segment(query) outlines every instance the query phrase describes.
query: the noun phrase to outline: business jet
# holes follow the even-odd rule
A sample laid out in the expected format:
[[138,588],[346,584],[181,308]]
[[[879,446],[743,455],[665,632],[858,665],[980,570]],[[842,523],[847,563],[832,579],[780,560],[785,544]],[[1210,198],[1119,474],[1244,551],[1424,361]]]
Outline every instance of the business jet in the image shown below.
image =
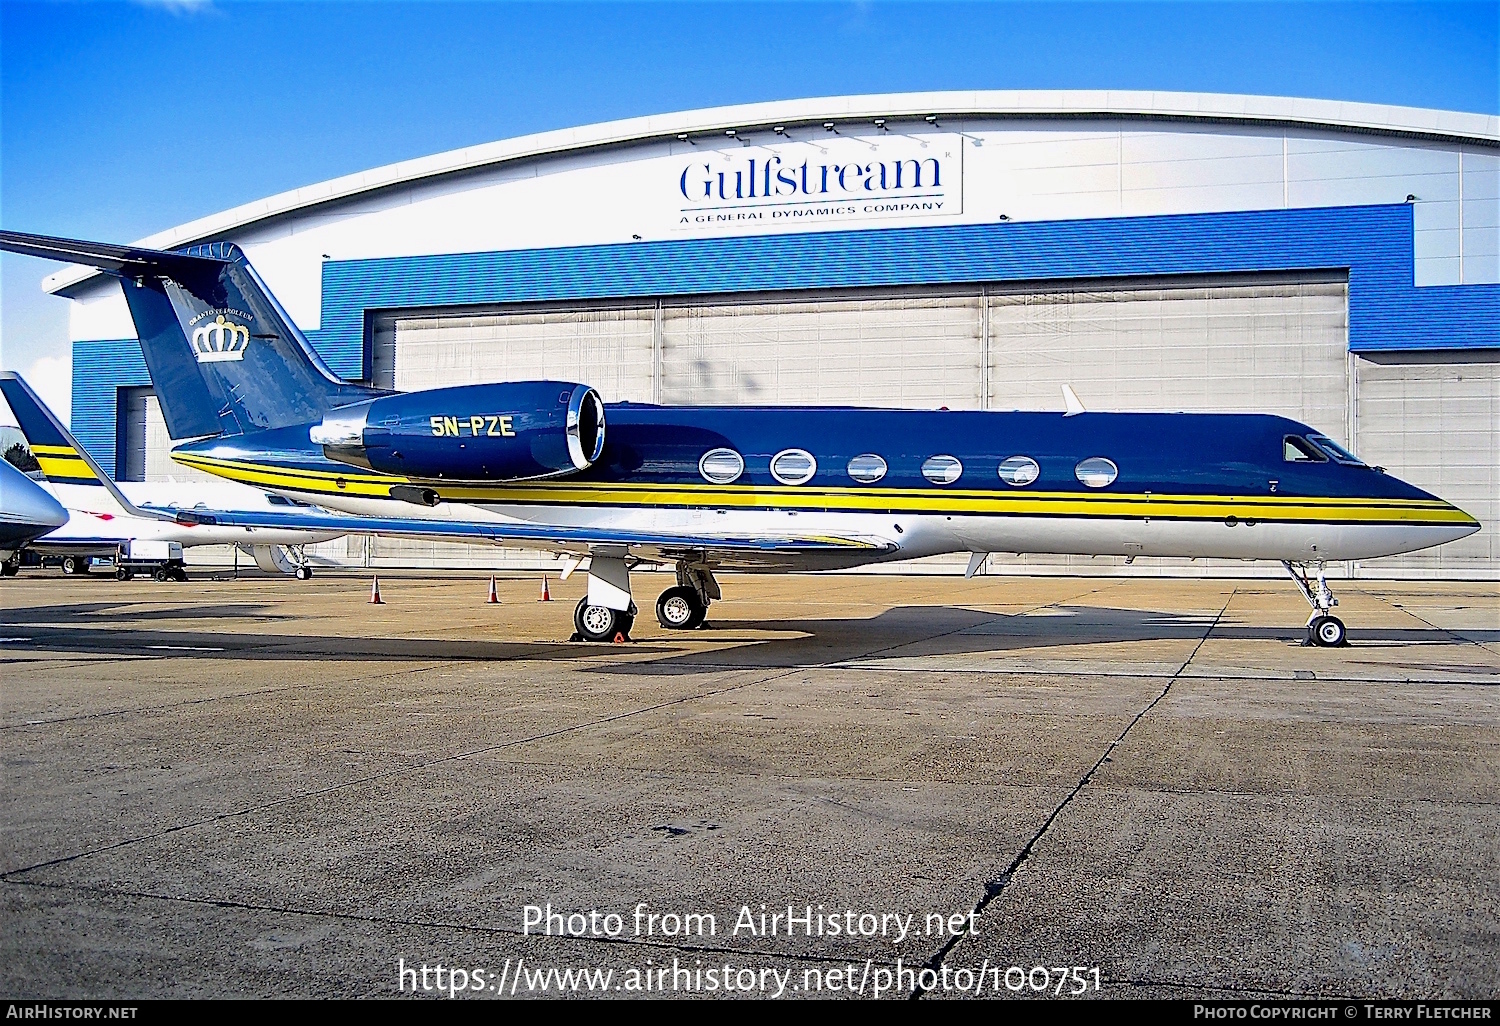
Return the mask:
[[0,459],[0,566],[9,565],[22,548],[34,539],[64,525],[68,519],[68,513],[54,498],[7,461]]
[[[130,564],[147,565],[147,561],[126,559],[134,553],[151,552],[160,579],[187,580],[179,560],[167,559],[171,546],[236,545],[266,571],[286,573],[307,581],[313,574],[304,546],[336,538],[348,532],[347,521],[280,495],[230,482],[133,484],[133,498],[108,477],[21,376],[13,372],[0,372],[0,388],[40,467],[46,488],[65,509],[64,521],[25,546],[35,553],[61,557],[65,575],[87,573],[92,557],[114,558],[120,580],[134,576]],[[203,523],[183,511],[206,508],[264,514],[264,523],[253,526]],[[13,575],[20,566],[18,546],[0,564],[0,574]],[[288,513],[298,514],[295,524],[284,521]]]
[[[587,562],[588,592],[573,613],[578,636],[595,641],[628,634],[636,614],[629,571],[643,562],[676,566],[677,582],[657,599],[657,618],[668,628],[696,627],[721,593],[715,572],[828,570],[949,553],[970,553],[970,577],[990,552],[1237,558],[1280,561],[1310,605],[1309,639],[1320,646],[1343,645],[1346,632],[1324,573],[1325,563],[1407,552],[1464,538],[1481,526],[1464,511],[1365,462],[1310,426],[1272,415],[1095,413],[1067,394],[1067,412],[960,412],[811,407],[676,407],[604,402],[584,383],[542,381],[483,384],[400,393],[345,382],[327,368],[234,244],[212,242],[172,252],[0,232],[0,249],[95,267],[120,279],[171,437],[185,440],[171,455],[187,466],[357,516],[372,533],[469,539],[550,549],[564,556],[566,575]],[[252,525],[258,518],[234,513],[222,522]]]

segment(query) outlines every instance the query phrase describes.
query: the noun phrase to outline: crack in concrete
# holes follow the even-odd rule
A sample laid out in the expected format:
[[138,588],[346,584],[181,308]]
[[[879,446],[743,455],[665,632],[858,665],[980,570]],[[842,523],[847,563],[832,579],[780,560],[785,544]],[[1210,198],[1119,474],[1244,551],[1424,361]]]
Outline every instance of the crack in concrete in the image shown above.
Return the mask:
[[1491,644],[1465,636],[1462,632],[1440,626],[1414,612],[1404,604],[1398,605],[1384,595],[1367,591],[1361,589],[1362,593],[1378,600],[1393,608],[1399,610],[1431,628],[1458,640],[1466,644],[1470,644],[1489,654],[1495,654],[1495,650],[1491,648]]
[[[1007,867],[997,878],[987,883],[985,893],[971,911],[971,923],[1009,886],[1018,870],[1031,855],[1042,838],[1070,803],[1092,779],[1130,732],[1170,691],[1172,686],[1192,662],[1217,626],[1237,592],[1235,587],[1186,659],[1169,678],[1162,691],[1137,713],[1034,833]],[[948,956],[967,935],[961,933],[953,935],[922,967],[938,972]],[[919,1000],[933,989],[921,987],[920,981],[907,998],[913,1001]]]

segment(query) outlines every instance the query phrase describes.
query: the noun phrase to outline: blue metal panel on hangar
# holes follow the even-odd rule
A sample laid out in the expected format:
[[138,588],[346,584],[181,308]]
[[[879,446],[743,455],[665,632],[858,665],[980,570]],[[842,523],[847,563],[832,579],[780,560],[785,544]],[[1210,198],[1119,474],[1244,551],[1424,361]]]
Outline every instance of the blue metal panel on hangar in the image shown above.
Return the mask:
[[[321,328],[308,336],[335,372],[355,379],[365,372],[367,322],[372,311],[428,307],[832,288],[1333,269],[1348,270],[1349,348],[1356,352],[1500,348],[1500,284],[1415,287],[1412,207],[1390,205],[808,233],[324,262]],[[118,388],[150,385],[136,340],[75,341],[73,372],[73,431],[106,470],[114,473]]]

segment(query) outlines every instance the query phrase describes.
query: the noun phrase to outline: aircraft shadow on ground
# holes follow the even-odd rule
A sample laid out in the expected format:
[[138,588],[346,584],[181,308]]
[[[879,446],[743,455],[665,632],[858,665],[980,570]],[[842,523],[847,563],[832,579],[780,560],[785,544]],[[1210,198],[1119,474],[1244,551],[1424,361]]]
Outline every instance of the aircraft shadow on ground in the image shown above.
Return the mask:
[[84,602],[63,605],[51,604],[35,606],[5,606],[0,612],[0,623],[10,625],[52,622],[78,624],[98,622],[101,629],[111,629],[106,618],[116,614],[131,620],[186,620],[201,616],[211,616],[214,620],[251,619],[274,621],[293,621],[297,616],[274,612],[276,605],[264,603],[234,603],[208,604],[190,609],[179,606],[150,609],[130,608],[150,600],[117,599],[112,601]]
[[[1087,654],[1088,647],[1141,642],[1197,641],[1209,631],[1214,616],[1088,606],[1057,606],[1018,616],[956,606],[897,606],[871,618],[753,621],[711,617],[708,629],[615,645],[477,639],[397,638],[225,631],[225,619],[297,620],[267,612],[269,606],[248,603],[214,608],[211,629],[161,630],[133,625],[114,627],[107,621],[125,602],[5,609],[3,631],[27,640],[6,643],[11,651],[170,656],[213,659],[413,661],[593,660],[590,669],[622,673],[666,673],[753,666],[775,667],[951,656],[1074,657]],[[1463,646],[1500,641],[1500,630],[1464,630],[1461,637],[1433,628],[1350,628],[1351,645]],[[1295,645],[1306,637],[1300,622],[1281,625],[1214,625],[1213,639]],[[120,612],[128,620],[190,620],[187,610],[175,609]],[[48,620],[74,624],[62,629],[40,626]],[[1171,661],[1176,653],[1164,651],[1155,658]],[[560,618],[559,631],[572,627]]]

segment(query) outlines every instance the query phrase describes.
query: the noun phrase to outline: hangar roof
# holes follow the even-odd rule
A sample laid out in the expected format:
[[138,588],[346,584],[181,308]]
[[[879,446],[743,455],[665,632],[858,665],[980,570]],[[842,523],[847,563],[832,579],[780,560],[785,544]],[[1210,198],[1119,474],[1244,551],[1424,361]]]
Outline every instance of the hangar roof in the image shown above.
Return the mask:
[[[528,159],[703,133],[767,129],[775,125],[923,118],[1106,118],[1294,126],[1500,148],[1500,116],[1328,100],[1222,94],[1125,91],[1029,90],[1025,91],[963,91],[886,94],[764,102],[640,117],[536,134],[469,147],[391,164],[296,189],[204,217],[136,241],[142,247],[169,249],[208,239],[303,210],[412,182]],[[98,274],[90,268],[71,267],[44,278],[43,290],[57,294]]]

